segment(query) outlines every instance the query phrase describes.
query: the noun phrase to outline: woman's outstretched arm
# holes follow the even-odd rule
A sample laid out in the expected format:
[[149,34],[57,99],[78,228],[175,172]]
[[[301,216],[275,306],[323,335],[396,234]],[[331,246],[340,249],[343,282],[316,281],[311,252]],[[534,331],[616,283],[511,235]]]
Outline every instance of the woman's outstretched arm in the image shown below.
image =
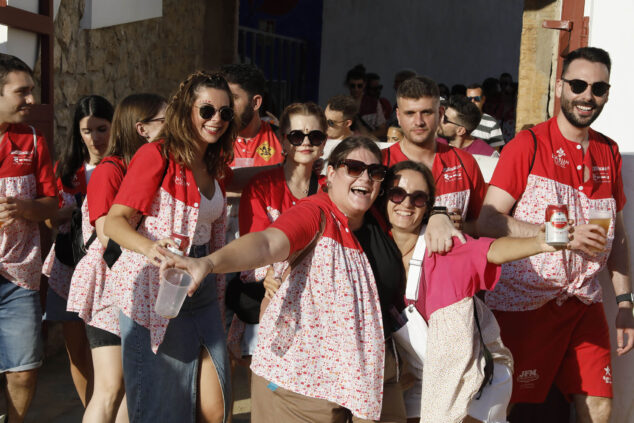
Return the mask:
[[491,245],[487,254],[487,259],[490,263],[497,264],[502,264],[521,259],[544,252],[554,252],[560,249],[565,249],[567,246],[556,247],[546,244],[544,233],[544,227],[543,224],[537,236],[526,238],[504,237],[496,239]]

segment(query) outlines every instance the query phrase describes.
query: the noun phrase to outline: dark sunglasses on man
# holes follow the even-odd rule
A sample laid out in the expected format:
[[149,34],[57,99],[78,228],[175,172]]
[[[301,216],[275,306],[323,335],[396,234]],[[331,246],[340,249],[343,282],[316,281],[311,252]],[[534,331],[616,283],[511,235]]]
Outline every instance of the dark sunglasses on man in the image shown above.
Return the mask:
[[473,102],[480,102],[482,98],[481,96],[466,96],[467,100]]
[[292,130],[287,134],[287,138],[290,143],[294,146],[300,146],[303,142],[307,136],[311,145],[316,147],[319,146],[325,142],[327,138],[327,135],[321,131],[317,130],[310,131],[309,133],[305,133],[300,130]]
[[207,120],[211,119],[215,116],[217,112],[220,113],[220,117],[223,121],[228,122],[232,121],[234,117],[234,110],[227,106],[221,106],[218,110],[211,104],[205,104],[201,106],[195,106],[199,108],[199,114],[202,119]]
[[379,182],[384,180],[388,168],[381,164],[367,164],[361,161],[350,159],[344,159],[335,167],[338,168],[345,167],[347,175],[353,178],[359,178],[367,168],[369,178],[374,182]]
[[587,89],[588,85],[591,85],[591,91],[594,96],[601,97],[606,94],[610,87],[609,83],[601,81],[590,84],[588,82],[578,79],[568,80],[562,77],[561,80],[569,84],[572,92],[575,94],[579,94],[583,93]]

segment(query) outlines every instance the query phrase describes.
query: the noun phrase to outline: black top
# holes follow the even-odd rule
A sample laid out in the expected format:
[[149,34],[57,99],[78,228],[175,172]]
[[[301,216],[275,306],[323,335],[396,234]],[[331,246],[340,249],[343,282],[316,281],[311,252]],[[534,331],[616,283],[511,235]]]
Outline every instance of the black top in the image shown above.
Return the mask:
[[400,313],[404,307],[403,295],[404,295],[405,273],[402,263],[402,257],[400,251],[392,239],[378,222],[371,212],[367,212],[362,227],[354,233],[369,261],[375,278],[381,307],[384,331],[386,339],[400,326],[393,315]]

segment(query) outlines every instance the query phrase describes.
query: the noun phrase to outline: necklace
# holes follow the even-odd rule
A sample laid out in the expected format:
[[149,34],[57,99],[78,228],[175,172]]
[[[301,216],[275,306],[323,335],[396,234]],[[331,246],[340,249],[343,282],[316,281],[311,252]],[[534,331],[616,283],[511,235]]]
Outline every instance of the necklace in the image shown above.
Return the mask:
[[417,237],[416,239],[411,247],[406,253],[402,254],[402,256],[403,258],[409,255],[413,251],[416,246],[417,242]]

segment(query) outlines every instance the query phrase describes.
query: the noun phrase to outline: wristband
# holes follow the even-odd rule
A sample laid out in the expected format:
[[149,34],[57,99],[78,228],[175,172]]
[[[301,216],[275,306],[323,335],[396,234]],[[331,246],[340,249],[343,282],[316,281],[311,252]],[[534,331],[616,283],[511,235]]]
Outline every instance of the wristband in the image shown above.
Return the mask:
[[434,206],[431,211],[430,216],[430,217],[438,214],[442,214],[448,216],[446,217],[450,218],[449,214],[447,210],[447,207],[441,206]]
[[629,302],[634,304],[634,295],[632,292],[624,294],[618,295],[617,294],[616,299],[617,305],[622,302]]

